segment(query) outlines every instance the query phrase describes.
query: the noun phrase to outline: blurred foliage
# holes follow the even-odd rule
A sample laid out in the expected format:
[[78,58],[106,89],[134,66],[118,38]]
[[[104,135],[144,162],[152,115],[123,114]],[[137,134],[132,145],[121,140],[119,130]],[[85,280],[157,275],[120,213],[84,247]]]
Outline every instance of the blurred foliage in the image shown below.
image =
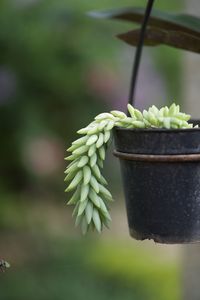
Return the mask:
[[[0,226],[1,232],[6,231],[4,232],[15,231],[25,228],[28,224],[28,219],[30,219],[30,215],[27,216],[28,213],[27,200],[23,199],[20,197],[15,196],[8,193],[4,193],[6,194],[1,194],[0,209]],[[29,208],[30,210],[30,205]]]
[[[97,114],[110,108],[111,103],[94,88],[93,72],[101,73],[96,77],[102,89],[103,83],[107,81],[105,74],[97,68],[104,66],[118,74],[123,44],[112,36],[119,32],[131,28],[129,24],[88,19],[85,11],[132,5],[144,6],[146,1],[103,0],[99,1],[79,0],[0,0],[0,124],[1,140],[0,155],[1,159],[0,168],[0,200],[1,256],[3,252],[11,265],[11,269],[2,275],[0,282],[1,298],[5,300],[26,299],[51,300],[74,299],[99,299],[162,300],[169,299],[178,300],[178,267],[164,261],[160,264],[153,260],[146,252],[141,255],[140,251],[127,250],[109,245],[102,245],[86,240],[84,246],[82,242],[49,240],[45,235],[53,230],[66,230],[66,219],[64,204],[60,199],[63,195],[64,148],[75,138],[75,131],[84,126]],[[180,57],[175,50],[159,48],[151,52],[158,67],[164,75],[169,89],[168,93],[179,99]],[[61,164],[54,174],[45,179],[45,173],[33,172],[43,165],[48,153],[52,141],[53,152],[61,148],[60,154]],[[156,3],[157,8],[168,10],[180,10],[183,1],[167,1],[161,0]],[[45,198],[50,203],[52,199],[58,199],[60,205],[56,216],[54,206],[49,213],[47,205],[39,206]],[[40,153],[40,158],[36,165],[27,158],[27,151],[32,158]],[[111,178],[116,176],[113,166],[107,163]],[[11,233],[11,242],[7,242],[7,234]],[[27,232],[20,239],[20,231]],[[47,159],[45,167],[52,161]],[[30,143],[38,138],[40,142]],[[23,191],[23,195],[17,191]],[[33,231],[35,236],[30,235]]]
[[119,299],[132,300],[153,300],[157,299],[162,300],[171,299],[176,300],[180,300],[178,276],[179,274],[179,269],[178,265],[174,266],[167,261],[158,261],[145,251],[141,251],[128,247],[121,246],[118,240],[113,245],[101,242],[92,241],[87,239],[85,242],[69,240],[70,241],[49,240],[41,237],[41,240],[33,240],[29,247],[34,247],[36,253],[24,263],[12,264],[12,268],[7,271],[1,278],[0,283],[0,290],[4,300],[26,299],[51,300],[55,299],[60,300],[69,299],[80,300],[78,299],[98,300]]
[[[23,160],[23,146],[32,138],[40,136],[57,136],[66,146],[73,138],[76,130],[86,124],[94,115],[103,110],[110,105],[91,87],[92,83],[90,77],[95,66],[102,64],[115,70],[121,43],[113,37],[114,33],[124,28],[130,28],[130,24],[111,24],[111,22],[93,20],[87,17],[85,13],[88,10],[133,5],[145,5],[146,1],[117,1],[95,1],[51,0],[26,1],[20,0],[1,0],[0,5],[0,114],[1,146],[0,150],[1,162],[0,174],[1,180],[0,189],[11,190],[20,190],[26,188],[30,183],[35,184],[36,177],[29,170]],[[159,59],[159,68],[164,70],[171,89],[170,95],[178,96],[177,90],[179,63],[175,52],[159,54],[154,56]],[[182,4],[181,0],[174,2],[161,0],[156,3],[156,8],[178,10]],[[49,187],[55,187],[53,179]],[[101,73],[102,80],[106,80],[103,73]],[[57,180],[62,180],[62,174]],[[173,74],[170,70],[173,65]],[[163,59],[166,55],[167,59]]]
[[160,257],[160,259],[151,252],[144,248],[140,250],[123,245],[119,246],[120,245],[114,242],[112,243],[99,243],[92,247],[92,251],[88,263],[93,266],[94,269],[101,274],[110,278],[118,278],[122,281],[126,282],[127,286],[130,287],[143,290],[144,294],[144,299],[157,299],[161,300],[175,299],[179,299],[180,295],[180,291],[178,281],[179,275],[179,271],[178,265],[175,265],[174,262],[167,262]]
[[[101,105],[94,97],[88,93],[84,76],[85,69],[89,66],[91,58],[88,53],[80,49],[88,48],[87,41],[84,37],[89,27],[89,21],[78,14],[73,14],[70,9],[60,1],[51,4],[46,1],[42,1],[30,6],[21,6],[11,5],[8,0],[0,2],[0,62],[1,70],[7,81],[8,89],[13,87],[13,92],[5,99],[1,99],[0,115],[1,143],[5,146],[0,148],[0,154],[3,158],[0,171],[1,183],[11,189],[25,187],[28,179],[27,174],[22,165],[21,156],[21,148],[26,138],[43,134],[55,135],[64,139],[67,133],[68,138],[76,129],[84,124],[89,115],[93,115],[93,111],[100,109]],[[82,116],[75,119],[75,115]]]

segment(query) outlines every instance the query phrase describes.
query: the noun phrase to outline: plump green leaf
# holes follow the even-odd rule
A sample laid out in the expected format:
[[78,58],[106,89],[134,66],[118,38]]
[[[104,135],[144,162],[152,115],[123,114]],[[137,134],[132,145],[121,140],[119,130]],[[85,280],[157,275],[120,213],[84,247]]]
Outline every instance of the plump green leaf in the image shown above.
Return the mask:
[[82,184],[81,189],[81,193],[80,202],[84,202],[87,198],[89,191],[89,185],[86,185]]
[[95,153],[91,156],[90,161],[90,166],[92,167],[96,164],[97,160],[97,154]]
[[67,192],[72,190],[79,184],[82,179],[83,175],[82,171],[79,171],[74,178],[68,187],[65,191]]
[[86,220],[87,220],[87,224],[91,224],[90,223],[92,219],[93,211],[93,204],[90,202],[88,202],[85,212]]
[[89,196],[89,197],[95,206],[100,207],[100,204],[99,197],[93,189],[90,189]]
[[104,141],[104,137],[103,133],[100,133],[98,139],[96,143],[96,148],[99,148],[103,145]]
[[99,168],[97,164],[93,166],[92,171],[95,176],[98,180],[101,179],[101,175],[102,176]]
[[91,170],[88,166],[84,166],[83,169],[83,173],[84,181],[83,181],[86,186],[89,182],[91,177]]
[[91,135],[88,139],[86,145],[90,146],[95,143],[98,139],[98,136],[96,135]]
[[98,210],[94,208],[93,213],[93,217],[92,215],[93,221],[97,231],[100,232],[101,232],[101,226],[102,228],[101,223],[101,222],[98,211],[96,211]]
[[89,160],[88,156],[84,155],[86,156],[82,156],[80,160],[77,165],[78,168],[82,168],[83,167],[87,164]]
[[92,145],[91,145],[89,149],[88,154],[89,157],[93,156],[93,155],[96,151],[96,145],[94,144]]
[[99,184],[95,177],[92,175],[90,180],[90,184],[92,188],[93,188],[96,193],[99,193]]
[[69,200],[67,204],[69,205],[76,204],[80,198],[80,187],[78,187],[76,191],[74,193],[70,200]]
[[78,216],[81,216],[86,208],[87,204],[87,201],[83,201],[85,202],[80,202],[78,212]]

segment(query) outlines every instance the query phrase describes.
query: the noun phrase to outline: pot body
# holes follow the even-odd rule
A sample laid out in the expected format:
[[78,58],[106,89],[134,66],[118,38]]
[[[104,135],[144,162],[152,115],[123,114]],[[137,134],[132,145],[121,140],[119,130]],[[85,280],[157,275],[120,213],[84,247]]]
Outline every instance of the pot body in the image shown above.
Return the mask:
[[152,239],[156,242],[165,243],[190,243],[200,241],[200,139],[200,129],[176,130],[164,130],[160,129],[150,130],[141,130],[114,128],[114,136],[116,148],[116,154],[120,159],[126,202],[128,221],[131,236],[139,240]]

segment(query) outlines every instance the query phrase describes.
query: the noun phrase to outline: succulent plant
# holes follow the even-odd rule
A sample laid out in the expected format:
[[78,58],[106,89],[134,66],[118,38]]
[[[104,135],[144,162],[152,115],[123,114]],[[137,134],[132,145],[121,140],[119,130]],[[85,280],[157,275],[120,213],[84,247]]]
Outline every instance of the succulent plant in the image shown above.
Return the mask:
[[74,191],[72,196],[67,205],[75,205],[73,216],[76,218],[75,223],[77,227],[80,223],[83,235],[90,229],[95,229],[100,233],[104,226],[108,227],[111,220],[109,212],[109,203],[113,201],[112,195],[106,187],[107,183],[101,172],[105,158],[106,150],[111,139],[111,133],[114,126],[126,128],[152,128],[181,129],[193,128],[193,124],[188,123],[191,116],[181,112],[179,105],[172,104],[169,108],[166,106],[159,109],[154,105],[147,110],[141,112],[133,107],[132,105],[128,104],[129,117],[123,112],[114,110],[109,113],[104,113],[100,114],[86,127],[79,130],[77,133],[84,136],[74,141],[67,151],[72,153],[64,159],[71,161],[65,172],[66,176],[64,180],[69,183],[66,192]]

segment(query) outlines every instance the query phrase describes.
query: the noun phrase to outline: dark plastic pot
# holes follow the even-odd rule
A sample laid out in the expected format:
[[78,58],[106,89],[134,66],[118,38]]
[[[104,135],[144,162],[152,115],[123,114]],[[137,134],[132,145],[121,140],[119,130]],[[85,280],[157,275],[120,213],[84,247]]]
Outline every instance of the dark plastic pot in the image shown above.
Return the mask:
[[114,128],[114,137],[116,149],[114,153],[120,160],[126,203],[129,227],[131,236],[138,240],[152,239],[156,242],[172,244],[175,243],[190,243],[200,241],[200,129],[175,130],[159,129],[132,129]]

